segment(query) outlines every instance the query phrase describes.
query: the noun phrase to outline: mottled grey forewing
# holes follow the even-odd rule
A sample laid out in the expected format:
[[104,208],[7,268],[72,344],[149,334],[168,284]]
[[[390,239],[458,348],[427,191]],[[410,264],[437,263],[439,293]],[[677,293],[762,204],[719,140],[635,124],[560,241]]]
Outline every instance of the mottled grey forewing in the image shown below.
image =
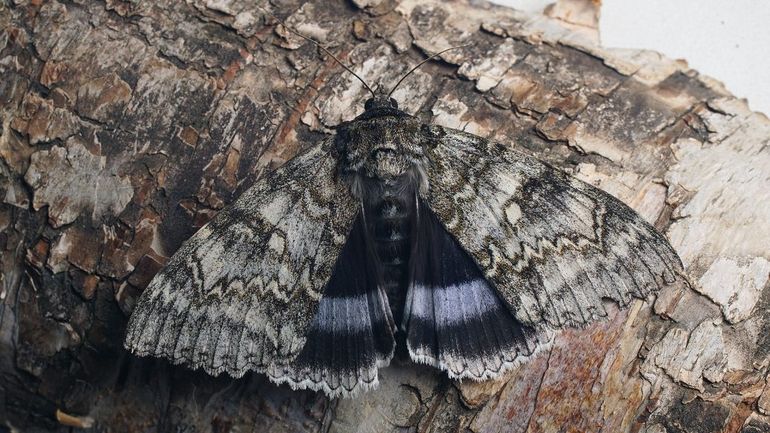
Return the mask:
[[159,356],[216,374],[224,371],[238,378],[248,370],[265,370],[270,364],[283,364],[295,358],[305,344],[306,335],[333,267],[352,225],[358,208],[347,187],[336,180],[336,160],[330,153],[328,139],[296,157],[277,170],[265,176],[181,246],[167,265],[152,281],[142,294],[129,321],[125,347],[137,354]]
[[665,238],[633,210],[614,197],[534,158],[502,144],[490,142],[478,136],[450,129],[432,126],[436,144],[429,152],[430,164],[427,170],[430,186],[427,202],[448,230],[471,255],[507,303],[518,320],[526,324],[546,324],[551,327],[579,326],[606,315],[602,299],[611,299],[625,307],[633,297],[642,298],[673,281],[681,271],[681,262]]

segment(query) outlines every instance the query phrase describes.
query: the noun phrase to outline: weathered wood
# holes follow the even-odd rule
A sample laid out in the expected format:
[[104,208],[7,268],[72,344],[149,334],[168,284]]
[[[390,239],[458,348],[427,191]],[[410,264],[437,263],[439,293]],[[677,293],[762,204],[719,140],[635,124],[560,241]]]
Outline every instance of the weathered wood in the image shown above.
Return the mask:
[[[597,45],[595,1],[562,2],[537,18],[480,2],[396,0],[280,2],[280,6],[236,0],[140,1],[18,1],[0,3],[0,329],[0,424],[21,431],[61,431],[93,424],[93,431],[335,432],[444,431],[503,432],[757,432],[770,430],[770,385],[766,385],[770,350],[770,145],[770,122],[724,90],[720,84],[654,52],[604,49]],[[313,46],[280,29],[262,7],[325,44],[373,85],[391,85],[410,65],[446,46],[473,43],[424,66],[394,94],[404,108],[428,121],[463,129],[520,147],[620,197],[665,231],[685,262],[693,287],[675,286],[603,323],[559,334],[552,348],[495,383],[454,383],[430,368],[408,364],[383,369],[380,388],[352,400],[330,401],[317,394],[276,387],[257,374],[237,380],[188,371],[160,361],[130,357],[120,348],[126,321],[137,296],[179,244],[266,171],[294,156],[302,144],[322,138],[332,126],[359,113],[366,94],[359,83]]]

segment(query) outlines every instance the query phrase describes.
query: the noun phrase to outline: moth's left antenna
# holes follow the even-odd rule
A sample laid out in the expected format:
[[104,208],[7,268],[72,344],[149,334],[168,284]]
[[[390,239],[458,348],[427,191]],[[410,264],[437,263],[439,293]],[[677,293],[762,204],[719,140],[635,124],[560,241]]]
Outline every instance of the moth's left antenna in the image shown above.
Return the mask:
[[471,45],[470,43],[467,44],[450,47],[443,50],[430,56],[422,61],[416,65],[405,74],[401,78],[386,96],[390,97],[404,80],[424,64],[433,59],[451,50],[462,48]]
[[280,19],[271,13],[266,12],[274,18],[288,31],[293,34],[302,38],[307,41],[312,43],[319,48],[333,59],[348,72],[360,81],[364,86],[372,95],[374,98],[375,93],[369,85],[358,75],[347,66],[326,48],[318,42],[313,39],[298,32],[294,30],[286,24]]

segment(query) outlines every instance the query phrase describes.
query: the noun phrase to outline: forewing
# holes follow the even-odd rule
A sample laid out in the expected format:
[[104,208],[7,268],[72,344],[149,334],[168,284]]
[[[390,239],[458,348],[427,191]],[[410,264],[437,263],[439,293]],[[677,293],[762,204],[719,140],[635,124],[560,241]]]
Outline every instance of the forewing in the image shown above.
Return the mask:
[[329,151],[329,141],[324,141],[288,162],[281,168],[265,176],[182,245],[166,266],[151,282],[142,294],[129,321],[125,346],[136,354],[159,356],[216,374],[225,371],[236,378],[250,369],[263,370],[272,364],[293,359],[305,344],[308,330],[335,262],[353,223],[357,207],[346,186],[336,180],[336,161]]
[[506,146],[469,134],[441,127],[431,127],[436,145],[428,152],[431,163],[427,170],[430,186],[427,202],[447,229],[471,255],[520,321],[526,324],[545,323],[552,327],[579,326],[606,315],[602,299],[610,299],[625,307],[633,297],[642,298],[673,281],[681,271],[681,261],[664,237],[634,211],[614,197],[534,158]]

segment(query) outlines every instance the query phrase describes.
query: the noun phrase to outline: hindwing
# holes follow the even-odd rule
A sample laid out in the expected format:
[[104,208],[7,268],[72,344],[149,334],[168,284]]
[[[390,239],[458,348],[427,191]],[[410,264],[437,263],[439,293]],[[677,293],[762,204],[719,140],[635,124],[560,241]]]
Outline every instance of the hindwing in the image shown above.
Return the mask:
[[412,268],[411,284],[407,297],[404,323],[408,352],[414,361],[428,364],[448,372],[449,378],[481,380],[496,378],[551,342],[549,334],[517,320],[495,290],[487,281],[478,266],[469,255],[446,230],[433,212],[421,201],[418,206],[418,219]]

